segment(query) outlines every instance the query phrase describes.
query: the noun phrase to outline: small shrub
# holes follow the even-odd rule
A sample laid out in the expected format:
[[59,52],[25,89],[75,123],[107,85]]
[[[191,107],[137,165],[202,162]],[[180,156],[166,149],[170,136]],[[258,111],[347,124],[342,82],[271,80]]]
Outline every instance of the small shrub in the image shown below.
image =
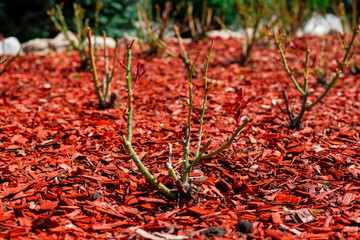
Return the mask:
[[[350,51],[354,44],[355,39],[360,30],[360,25],[356,28],[354,28],[350,42],[346,41],[346,34],[342,34],[342,42],[346,51],[342,60],[338,62],[338,66],[333,76],[328,80],[323,93],[314,101],[310,104],[308,104],[308,99],[309,95],[308,88],[308,82],[309,76],[311,71],[314,71],[314,66],[310,66],[310,49],[308,45],[306,48],[306,54],[305,61],[301,60],[297,52],[297,46],[293,43],[284,38],[280,31],[276,34],[274,29],[272,35],[274,38],[278,49],[280,53],[283,65],[290,78],[301,95],[301,106],[300,110],[297,115],[294,110],[290,109],[289,99],[287,93],[285,89],[283,89],[283,95],[285,100],[286,108],[281,110],[288,115],[288,126],[292,129],[300,129],[302,126],[302,120],[306,111],[310,110],[314,106],[318,103],[326,96],[330,89],[336,85],[340,76],[348,62],[351,55]],[[302,61],[303,69],[302,68],[303,76],[303,83],[301,87],[298,81],[295,77],[292,70],[291,71],[289,67],[286,58],[286,53],[291,50],[293,50],[300,61]],[[286,42],[283,47],[282,41]]]
[[96,53],[94,47],[91,40],[92,32],[90,28],[88,30],[88,41],[90,52],[90,58],[91,64],[94,83],[96,93],[99,100],[98,109],[103,109],[112,108],[116,106],[116,101],[118,97],[117,91],[111,93],[111,82],[114,74],[114,70],[116,65],[117,55],[118,42],[116,42],[116,46],[114,52],[114,56],[112,69],[110,72],[108,65],[108,52],[106,46],[106,33],[103,31],[104,45],[105,71],[105,77],[103,78],[102,85],[99,84],[97,69],[95,59],[95,55]]
[[172,166],[172,151],[171,144],[169,144],[169,160],[166,165],[170,176],[174,181],[177,187],[178,191],[177,193],[173,192],[157,180],[147,169],[143,164],[134,150],[132,146],[132,138],[133,94],[133,89],[131,84],[130,71],[131,49],[131,44],[127,50],[127,79],[128,99],[129,111],[127,121],[127,137],[123,136],[122,141],[125,149],[133,160],[141,172],[150,184],[161,192],[164,196],[175,199],[179,197],[186,198],[190,198],[194,197],[189,181],[190,174],[197,164],[204,159],[209,158],[219,153],[230,146],[240,132],[245,129],[249,121],[244,121],[241,125],[240,118],[242,113],[247,105],[247,101],[244,101],[244,96],[242,91],[239,92],[237,97],[235,103],[229,103],[224,106],[227,112],[233,114],[236,121],[236,129],[228,141],[217,149],[209,153],[206,153],[211,141],[206,142],[202,147],[202,137],[203,119],[206,108],[208,91],[212,88],[213,84],[208,85],[207,78],[207,74],[210,56],[212,49],[213,43],[212,43],[207,57],[204,80],[204,88],[205,92],[202,109],[200,115],[200,125],[198,134],[197,145],[195,152],[193,161],[190,163],[190,153],[191,131],[191,117],[195,110],[193,102],[193,90],[192,75],[196,61],[198,60],[199,53],[192,64],[189,79],[187,82],[188,86],[188,98],[186,102],[186,105],[188,109],[188,120],[185,129],[185,136],[182,140],[183,150],[183,159],[180,176],[175,171]]
[[202,11],[201,18],[197,16],[197,15],[193,13],[194,7],[192,3],[188,1],[187,10],[188,26],[190,30],[191,36],[192,41],[196,42],[198,41],[205,36],[206,32],[207,32],[211,29],[212,25],[211,24],[212,20],[213,10],[207,6],[207,1],[203,0],[202,5]]
[[276,7],[278,11],[277,11],[276,15],[279,20],[282,31],[287,35],[295,35],[298,30],[303,27],[304,23],[310,18],[312,14],[311,3],[310,1],[296,0],[292,1],[284,0],[280,0],[278,5]]
[[[71,37],[68,26],[65,20],[62,10],[62,5],[58,4],[48,12],[50,18],[59,32],[63,33],[66,38],[70,43],[71,47],[75,50],[79,52],[81,60],[81,64],[80,69],[86,69],[90,68],[90,57],[87,53],[87,45],[86,41],[87,37],[87,32],[89,25],[89,19],[85,17],[85,10],[79,4],[75,3],[73,4],[74,12],[74,23],[76,27],[76,40]],[[95,8],[95,21],[94,25],[95,27],[95,34],[97,33],[98,19],[99,13],[102,7],[102,0],[97,0]]]
[[147,52],[149,54],[156,54],[160,50],[166,48],[166,44],[164,41],[164,36],[165,30],[169,23],[169,13],[171,9],[171,1],[166,1],[165,5],[165,9],[160,13],[159,7],[156,8],[157,10],[156,18],[153,18],[152,8],[146,0],[143,3],[139,2],[136,4],[138,15],[139,24],[138,35],[140,47],[141,47],[143,52]]

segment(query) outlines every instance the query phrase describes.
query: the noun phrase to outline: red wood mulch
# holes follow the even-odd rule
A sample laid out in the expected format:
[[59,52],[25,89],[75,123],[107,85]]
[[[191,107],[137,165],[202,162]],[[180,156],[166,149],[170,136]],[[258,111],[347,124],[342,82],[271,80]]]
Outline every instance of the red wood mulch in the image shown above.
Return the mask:
[[[253,99],[244,113],[252,120],[250,133],[219,155],[203,162],[195,170],[192,176],[193,185],[200,199],[188,201],[168,201],[148,185],[120,144],[120,137],[127,132],[124,114],[126,99],[124,71],[118,67],[113,85],[122,94],[119,108],[102,111],[95,109],[97,103],[90,72],[77,72],[78,58],[77,54],[55,53],[44,57],[29,55],[19,57],[0,79],[0,162],[0,239],[185,239],[189,234],[199,239],[241,239],[359,239],[360,213],[360,86],[359,75],[355,76],[346,71],[336,88],[331,90],[326,99],[306,114],[304,128],[299,131],[289,130],[282,120],[278,105],[284,106],[281,89],[287,86],[290,97],[296,97],[297,93],[280,63],[277,51],[266,45],[257,45],[252,62],[243,68],[235,62],[240,58],[241,45],[232,40],[216,39],[208,77],[218,82],[209,95],[208,111],[205,116],[206,139],[212,139],[210,150],[223,143],[236,127],[232,116],[226,116],[222,104],[235,100],[235,87],[243,86],[246,93],[245,99]],[[144,64],[147,72],[138,85],[135,93],[134,146],[150,171],[167,186],[175,187],[164,166],[168,156],[167,142],[173,144],[173,163],[178,169],[182,155],[180,141],[188,112],[180,100],[186,98],[186,86],[187,72],[181,60],[173,57],[147,57],[135,49],[133,65],[140,61]],[[202,75],[210,39],[190,45],[192,58],[199,49],[201,53],[197,67],[200,71],[199,77],[193,81],[198,91],[195,106],[200,107],[202,92]],[[331,69],[337,65],[334,59],[342,57],[341,48],[336,38],[329,37],[327,61]],[[304,47],[305,41],[312,47],[312,53],[320,55],[321,40],[317,38],[300,39],[298,44]],[[315,79],[311,78],[311,101],[323,91],[323,87],[315,84]],[[123,47],[120,58],[125,61],[125,51]],[[251,228],[246,221],[254,223]],[[196,135],[196,124],[193,139]]]

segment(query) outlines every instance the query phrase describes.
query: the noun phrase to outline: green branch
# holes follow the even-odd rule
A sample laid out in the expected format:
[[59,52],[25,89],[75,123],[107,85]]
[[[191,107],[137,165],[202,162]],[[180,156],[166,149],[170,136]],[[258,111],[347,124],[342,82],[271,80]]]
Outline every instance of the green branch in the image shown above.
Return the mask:
[[194,67],[199,55],[199,53],[198,53],[191,67],[190,72],[189,81],[187,82],[189,87],[189,95],[188,102],[189,100],[188,107],[189,109],[187,127],[185,128],[186,134],[185,132],[184,151],[184,161],[182,169],[182,181],[183,183],[187,183],[189,179],[187,178],[189,177],[186,171],[186,170],[189,166],[190,143],[191,127],[191,118],[193,107],[193,98],[192,94],[193,92],[192,79],[193,75]]
[[98,80],[97,70],[95,60],[95,55],[94,50],[91,39],[92,33],[91,29],[89,27],[88,30],[88,40],[90,52],[90,58],[92,69],[93,79],[96,93],[98,97],[98,98],[101,102],[104,101],[104,97],[100,90],[100,86]]
[[203,120],[206,108],[208,91],[209,90],[207,84],[207,76],[209,63],[210,57],[212,51],[214,40],[212,40],[206,62],[204,78],[204,86],[205,92],[204,97],[202,110],[200,118],[200,123],[198,141],[196,153],[195,157],[197,157],[199,154],[200,149],[201,145],[202,131],[203,124]]
[[306,60],[305,64],[304,81],[304,88],[303,90],[305,94],[304,94],[305,96],[308,91],[308,86],[309,70],[309,64],[310,50],[308,46],[306,48]]
[[168,188],[161,183],[160,184],[147,169],[143,164],[136,153],[133,149],[131,145],[131,141],[129,141],[124,135],[122,139],[124,144],[123,144],[126,150],[130,155],[136,165],[141,173],[143,174],[149,183],[167,197],[174,199],[176,198],[176,195]]
[[130,142],[132,141],[132,132],[133,108],[133,93],[131,83],[131,57],[132,59],[131,52],[131,48],[134,41],[127,47],[127,55],[126,74],[127,85],[128,101],[128,109],[129,107],[128,119],[127,123],[128,137],[127,137]]
[[238,127],[227,142],[216,150],[208,154],[204,154],[212,142],[208,141],[200,152],[202,130],[204,113],[206,109],[207,95],[209,89],[207,85],[207,75],[210,56],[213,46],[213,42],[212,42],[208,53],[204,78],[205,94],[200,121],[200,126],[198,144],[197,148],[198,148],[194,161],[189,165],[191,124],[191,116],[193,108],[193,89],[192,76],[195,64],[200,53],[198,53],[191,67],[189,79],[187,83],[189,86],[189,96],[187,105],[189,109],[188,120],[185,127],[185,136],[183,140],[184,161],[183,161],[181,169],[181,178],[179,178],[172,165],[171,159],[172,157],[172,147],[169,143],[169,159],[166,165],[169,175],[174,181],[178,189],[178,193],[174,193],[167,187],[157,181],[144,165],[132,147],[131,143],[132,131],[133,95],[130,76],[131,50],[132,44],[127,47],[127,64],[126,68],[127,82],[128,96],[129,112],[127,121],[128,131],[128,137],[123,136],[122,139],[123,145],[125,149],[131,157],[141,173],[142,173],[150,184],[161,192],[164,196],[175,199],[177,196],[181,196],[185,198],[192,198],[191,189],[189,182],[189,177],[192,170],[200,160],[211,157],[219,153],[228,147],[234,141],[236,137],[247,125],[249,121],[245,121],[242,125]]

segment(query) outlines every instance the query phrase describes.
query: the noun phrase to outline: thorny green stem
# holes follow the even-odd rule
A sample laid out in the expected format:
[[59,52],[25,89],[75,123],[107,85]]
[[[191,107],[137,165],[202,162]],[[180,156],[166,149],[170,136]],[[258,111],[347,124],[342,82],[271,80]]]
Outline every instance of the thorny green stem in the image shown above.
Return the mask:
[[133,110],[133,93],[131,85],[131,68],[130,70],[131,64],[131,50],[134,40],[127,48],[127,58],[126,73],[127,85],[128,101],[128,105],[129,109],[127,125],[128,135],[128,140],[131,144],[132,138],[132,130]]
[[161,183],[159,183],[147,169],[143,164],[136,153],[133,149],[131,145],[131,141],[129,141],[124,135],[122,139],[123,140],[124,146],[127,151],[130,155],[133,160],[141,173],[143,174],[149,183],[167,197],[174,199],[176,198],[176,194],[172,193],[170,189],[165,186]]
[[188,172],[186,173],[190,175],[190,174],[192,170],[198,163],[202,158],[205,152],[210,145],[211,144],[211,140],[206,143],[201,151],[189,167],[185,170]]
[[80,53],[81,57],[81,60],[83,64],[88,64],[88,59],[86,55],[85,48],[85,40],[87,36],[86,31],[89,26],[89,19],[85,19],[85,21],[83,22],[85,11],[80,5],[81,4],[74,3],[73,5],[75,22],[77,30],[77,38],[78,40],[77,49]]
[[187,183],[189,179],[189,177],[187,173],[186,174],[186,170],[189,166],[189,162],[190,144],[191,124],[191,118],[193,107],[193,97],[192,95],[193,91],[192,80],[194,67],[199,55],[199,53],[198,53],[191,67],[190,72],[189,80],[187,83],[189,87],[189,95],[188,102],[189,100],[188,107],[189,109],[187,126],[185,129],[186,132],[185,135],[186,136],[184,144],[184,161],[182,167],[182,181],[183,183]]
[[208,91],[209,90],[207,84],[207,75],[208,71],[209,61],[213,46],[214,40],[212,40],[207,58],[205,69],[204,80],[204,86],[205,92],[204,97],[202,110],[200,118],[200,124],[198,138],[198,143],[195,157],[197,157],[198,156],[200,151],[202,134],[203,120],[206,108]]
[[277,47],[281,55],[284,66],[286,70],[292,81],[296,87],[299,92],[303,95],[306,93],[301,88],[298,83],[294,76],[291,72],[288,66],[287,61],[285,57],[285,55],[280,45],[280,42],[278,38],[276,32],[275,34],[275,30],[273,30],[273,33]]
[[[111,84],[111,80],[109,72],[108,61],[108,52],[106,46],[106,32],[104,31],[103,30],[104,47],[105,65],[105,80],[103,86],[103,93],[105,97],[105,100],[107,100],[108,94]],[[96,50],[96,43],[94,47]]]
[[101,102],[104,101],[104,97],[100,90],[100,88],[98,80],[97,70],[95,60],[95,56],[94,49],[92,44],[91,39],[92,32],[90,28],[88,28],[88,38],[90,53],[90,58],[91,64],[93,71],[92,71],[95,88],[96,93],[98,97]]
[[[291,111],[288,97],[287,93],[285,89],[282,90],[286,106],[286,112],[284,113],[288,114],[289,118],[289,123],[292,123],[293,122],[295,117],[292,111]],[[282,110],[281,107],[280,109]]]
[[[122,138],[123,144],[125,149],[129,154],[141,173],[143,174],[149,183],[167,197],[174,199],[176,198],[176,194],[172,193],[170,189],[165,186],[161,183],[160,184],[147,169],[143,164],[136,153],[132,147],[131,143],[132,133],[132,125],[133,103],[133,98],[132,94],[133,94],[131,83],[130,69],[131,65],[131,50],[134,40],[127,48],[127,59],[126,72],[127,84],[128,100],[129,110],[127,122],[128,132],[128,137],[124,136]],[[170,149],[169,160],[171,164],[171,145]]]
[[62,31],[62,24],[57,20],[56,15],[57,14],[59,15],[58,5],[56,5],[52,10],[48,12],[48,16],[49,15],[52,22],[54,23],[55,27],[58,31]]
[[[294,126],[290,126],[295,128],[298,127],[296,126],[301,127],[301,122],[307,108],[308,91],[308,87],[309,69],[309,64],[310,50],[308,46],[306,48],[306,60],[305,64],[304,81],[304,87],[303,91],[306,93],[303,95],[302,96],[302,100],[300,112],[296,118],[292,120],[290,118],[289,126],[291,125],[295,125]],[[288,112],[289,118],[292,112]]]
[[108,59],[108,52],[106,46],[106,33],[107,32],[103,31],[104,48],[105,64],[105,73],[107,77],[109,74]]
[[303,91],[305,92],[305,95],[308,91],[308,86],[309,70],[309,62],[310,50],[308,46],[306,48],[306,61],[305,65],[304,80],[304,87]]

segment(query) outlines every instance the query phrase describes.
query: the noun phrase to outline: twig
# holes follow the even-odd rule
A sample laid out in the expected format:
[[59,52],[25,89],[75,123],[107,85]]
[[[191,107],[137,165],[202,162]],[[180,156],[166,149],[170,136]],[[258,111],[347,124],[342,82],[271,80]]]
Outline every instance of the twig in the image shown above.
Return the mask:
[[127,85],[128,101],[128,106],[129,108],[127,125],[128,135],[128,140],[131,144],[132,138],[133,110],[133,93],[131,85],[131,57],[132,59],[131,53],[131,49],[134,42],[134,39],[131,44],[127,46],[127,55],[126,74]]
[[184,154],[184,159],[182,177],[182,181],[183,183],[187,183],[189,179],[189,175],[187,174],[186,170],[189,166],[189,161],[190,143],[191,123],[191,118],[193,107],[193,95],[192,97],[193,91],[192,80],[194,67],[199,55],[199,53],[198,53],[192,65],[190,70],[190,74],[188,83],[189,91],[189,99],[188,97],[189,102],[188,106],[189,110],[188,115],[187,130],[187,134],[185,139]]
[[299,92],[303,95],[305,94],[304,90],[300,87],[297,81],[294,76],[290,70],[288,66],[287,61],[285,57],[285,55],[280,45],[280,42],[278,38],[276,32],[275,34],[275,30],[273,30],[273,34],[275,39],[276,44],[282,58],[283,64],[285,68],[286,71],[290,77],[295,86]]
[[169,175],[173,178],[175,182],[179,179],[174,170],[172,164],[171,160],[172,156],[172,147],[170,143],[168,143],[169,149],[169,158],[167,163],[166,164],[167,170],[168,168]]
[[199,154],[200,149],[201,145],[202,131],[203,124],[203,120],[206,108],[208,92],[209,90],[207,84],[207,76],[209,63],[210,57],[212,51],[214,40],[212,40],[206,62],[204,78],[204,86],[205,92],[204,97],[202,110],[200,118],[200,124],[198,136],[198,143],[195,157],[197,157]]

